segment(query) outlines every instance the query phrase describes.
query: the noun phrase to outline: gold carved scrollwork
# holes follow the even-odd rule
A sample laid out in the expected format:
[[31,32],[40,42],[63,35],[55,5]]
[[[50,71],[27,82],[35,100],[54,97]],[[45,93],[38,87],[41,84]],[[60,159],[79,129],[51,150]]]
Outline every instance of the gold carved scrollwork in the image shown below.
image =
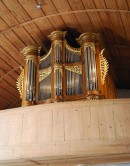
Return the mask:
[[43,69],[39,71],[39,81],[41,81],[47,77],[51,72],[52,70],[50,66],[49,68]]
[[54,72],[57,70],[59,70],[62,75],[62,66],[60,65],[55,64],[54,68]]
[[78,74],[82,74],[82,66],[80,65],[76,66],[65,66],[65,69]]
[[36,65],[36,59],[35,55],[27,55],[25,58],[26,63],[30,60],[32,60]]
[[86,47],[89,47],[94,51],[95,54],[95,44],[90,42],[89,43],[85,43],[84,45],[85,47],[84,47],[86,50]]
[[68,41],[65,41],[65,46],[68,51],[69,49],[69,51],[80,55],[81,53],[81,49],[79,48],[75,48],[71,46],[66,42]]
[[100,62],[101,76],[101,80],[102,86],[105,82],[105,79],[108,72],[109,66],[108,62],[104,56],[103,57],[103,53],[105,49],[103,49],[100,53]]
[[20,66],[21,72],[17,80],[16,85],[17,88],[19,92],[20,96],[21,99],[22,97],[23,92],[23,88],[24,74],[24,69],[21,67]]
[[52,43],[54,43],[54,46],[59,45],[61,48],[62,46],[62,41],[60,40],[56,40]]
[[46,59],[50,54],[51,56],[52,50],[52,45],[50,49],[47,53],[48,54],[46,54],[42,57],[40,59],[40,63]]

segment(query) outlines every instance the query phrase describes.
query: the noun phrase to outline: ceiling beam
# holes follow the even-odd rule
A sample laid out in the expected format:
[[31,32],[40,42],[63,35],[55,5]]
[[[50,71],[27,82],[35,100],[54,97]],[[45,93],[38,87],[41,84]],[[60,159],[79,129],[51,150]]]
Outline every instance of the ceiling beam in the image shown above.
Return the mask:
[[11,30],[15,30],[17,28],[25,25],[32,22],[43,19],[50,18],[58,16],[61,16],[70,14],[74,14],[88,12],[86,13],[97,12],[109,12],[116,13],[114,12],[119,13],[130,13],[130,10],[126,10],[112,9],[85,9],[81,10],[77,10],[64,12],[60,12],[55,14],[46,15],[41,17],[35,18],[31,20],[23,22],[24,23],[18,23],[18,24],[14,26],[4,30],[0,32],[0,34],[3,34]]

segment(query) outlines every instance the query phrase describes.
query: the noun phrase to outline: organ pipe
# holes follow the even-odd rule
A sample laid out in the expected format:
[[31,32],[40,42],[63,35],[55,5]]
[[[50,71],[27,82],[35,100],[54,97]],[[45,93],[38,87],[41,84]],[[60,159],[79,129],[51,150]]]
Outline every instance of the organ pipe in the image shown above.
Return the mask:
[[36,100],[36,83],[37,85],[36,73],[38,61],[38,53],[40,48],[33,46],[28,46],[24,48],[22,52],[24,54],[25,62],[26,62],[24,66],[24,82],[23,87],[22,104],[23,106],[30,105],[31,105],[35,104]]

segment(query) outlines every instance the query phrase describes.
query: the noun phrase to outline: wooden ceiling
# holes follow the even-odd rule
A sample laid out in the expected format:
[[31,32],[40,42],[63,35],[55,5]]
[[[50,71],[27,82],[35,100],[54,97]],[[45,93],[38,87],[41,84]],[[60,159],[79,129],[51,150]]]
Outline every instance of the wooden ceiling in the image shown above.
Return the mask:
[[20,101],[18,92],[16,88],[16,80],[19,75],[20,71],[19,66],[23,65],[24,63],[23,55],[19,52],[26,46],[31,45],[43,46],[44,49],[46,49],[48,45],[48,40],[47,36],[54,30],[63,30],[68,29],[73,32],[77,32],[81,33],[86,32],[95,32],[101,33],[104,37],[107,48],[111,54],[111,59],[115,69],[116,73],[117,80],[116,84],[118,88],[130,88],[130,79],[129,75],[130,71],[130,0],[49,0],[41,1],[45,5],[40,9],[36,9],[36,6],[40,0],[1,0],[0,3],[0,109],[4,109],[16,107],[20,106],[21,101]]

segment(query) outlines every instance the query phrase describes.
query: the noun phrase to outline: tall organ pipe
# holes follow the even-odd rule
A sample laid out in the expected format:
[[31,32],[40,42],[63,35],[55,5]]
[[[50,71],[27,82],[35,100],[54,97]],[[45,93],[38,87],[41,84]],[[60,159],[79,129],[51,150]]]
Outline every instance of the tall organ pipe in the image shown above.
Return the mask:
[[39,52],[41,48],[40,47],[32,46],[28,46],[24,48],[22,52],[24,56],[25,60],[26,64],[25,62],[24,71],[24,82],[23,91],[22,102],[22,106],[33,105],[35,104],[36,98],[36,69],[38,69],[37,66]]
[[35,63],[31,60],[28,60],[27,65],[27,75],[26,79],[27,77],[26,84],[26,100],[29,101],[35,101],[35,93],[36,79],[36,67]]

